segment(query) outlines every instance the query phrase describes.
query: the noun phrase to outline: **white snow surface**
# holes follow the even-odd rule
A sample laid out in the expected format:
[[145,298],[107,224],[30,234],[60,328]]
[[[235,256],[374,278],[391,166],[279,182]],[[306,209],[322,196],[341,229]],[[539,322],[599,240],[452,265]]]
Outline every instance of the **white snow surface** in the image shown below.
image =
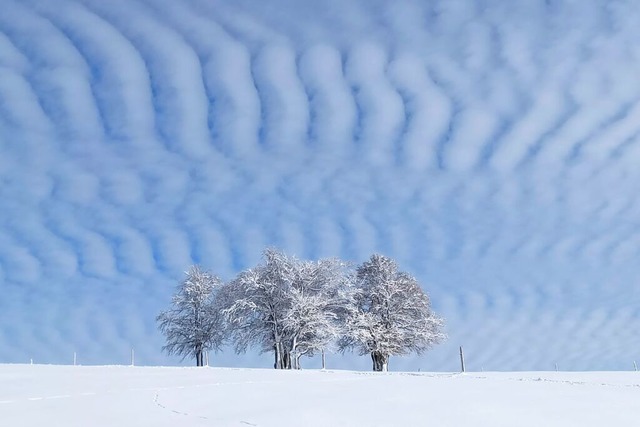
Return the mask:
[[153,367],[100,366],[0,365],[0,426],[84,426],[100,427],[105,426],[350,426],[547,426],[633,426],[640,420],[640,372],[520,372],[448,374],[442,373],[378,373],[339,371],[285,371],[249,369]]

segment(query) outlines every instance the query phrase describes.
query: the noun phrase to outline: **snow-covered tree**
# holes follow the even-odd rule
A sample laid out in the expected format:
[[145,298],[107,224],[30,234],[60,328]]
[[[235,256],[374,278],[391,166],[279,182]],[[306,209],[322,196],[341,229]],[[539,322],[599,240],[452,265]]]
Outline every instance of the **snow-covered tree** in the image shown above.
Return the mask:
[[204,366],[204,352],[212,349],[219,350],[225,338],[224,318],[216,304],[216,296],[221,284],[220,279],[196,266],[192,266],[186,274],[186,278],[178,285],[176,293],[172,296],[172,306],[167,310],[160,312],[156,319],[160,330],[166,337],[166,345],[162,348],[170,355],[178,355],[184,357],[191,356],[195,357],[197,366]]
[[274,351],[275,369],[300,368],[300,359],[303,355],[310,356],[329,348],[341,332],[344,317],[343,300],[347,298],[344,283],[345,264],[337,260],[302,261],[273,249],[267,249],[264,254],[265,263],[241,273],[225,287],[224,300],[228,302],[224,311],[229,325],[230,333],[237,352],[244,352],[250,346],[256,345],[264,352]]
[[387,371],[389,356],[408,354],[414,352],[421,353],[446,338],[442,331],[444,321],[433,313],[429,298],[421,288],[415,278],[406,273],[398,271],[398,267],[395,261],[385,256],[374,254],[369,260],[358,267],[356,271],[356,285],[358,289],[354,314],[347,322],[347,332],[341,343],[341,349],[354,348],[362,354],[371,354],[374,371]]
[[295,279],[289,291],[289,304],[286,316],[284,320],[285,333],[289,344],[293,367],[299,369],[301,356],[311,356],[329,349],[343,332],[346,307],[352,306],[349,279],[346,272],[346,265],[338,259],[327,259],[314,262],[308,261],[298,262]]
[[265,263],[242,272],[233,280],[226,285],[224,291],[224,299],[228,303],[223,311],[227,319],[231,337],[237,352],[244,352],[249,346],[258,345],[263,353],[273,351],[275,360],[274,365],[275,369],[287,369],[291,367],[290,354],[286,336],[284,320],[290,305],[290,287],[295,275],[296,260],[288,257],[283,253],[272,249],[266,249],[264,254]]

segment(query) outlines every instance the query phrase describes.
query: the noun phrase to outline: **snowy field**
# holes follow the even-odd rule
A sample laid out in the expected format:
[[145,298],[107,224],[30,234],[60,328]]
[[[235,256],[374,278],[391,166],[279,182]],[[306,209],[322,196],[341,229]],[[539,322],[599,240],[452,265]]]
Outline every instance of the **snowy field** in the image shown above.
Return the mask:
[[375,373],[332,371],[289,371],[205,368],[44,366],[34,365],[0,365],[0,425],[16,427],[77,426],[187,426],[491,426],[637,426],[640,418],[640,372],[595,372],[581,373],[531,372],[446,374],[440,373]]

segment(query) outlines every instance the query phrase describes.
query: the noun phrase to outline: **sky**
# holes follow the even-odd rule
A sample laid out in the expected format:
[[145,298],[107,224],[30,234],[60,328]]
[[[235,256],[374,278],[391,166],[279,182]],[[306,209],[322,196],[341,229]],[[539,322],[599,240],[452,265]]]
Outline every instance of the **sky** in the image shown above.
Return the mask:
[[[272,245],[300,258],[338,257],[358,264],[375,252],[395,258],[401,269],[415,275],[431,298],[434,310],[445,319],[449,340],[423,355],[390,359],[390,370],[458,370],[458,347],[463,345],[468,370],[601,370],[627,370],[640,358],[640,102],[640,5],[632,0],[525,0],[514,2],[495,0],[217,0],[0,0],[0,363],[72,363],[74,351],[82,364],[128,363],[132,347],[138,364],[180,364],[160,351],[164,341],[154,322],[191,264],[197,263],[226,280],[260,262],[262,249]],[[210,359],[216,365],[269,367],[272,357],[254,352],[239,356],[228,350]],[[327,357],[330,368],[370,369],[370,358],[346,354]],[[317,367],[317,359],[302,364]]]

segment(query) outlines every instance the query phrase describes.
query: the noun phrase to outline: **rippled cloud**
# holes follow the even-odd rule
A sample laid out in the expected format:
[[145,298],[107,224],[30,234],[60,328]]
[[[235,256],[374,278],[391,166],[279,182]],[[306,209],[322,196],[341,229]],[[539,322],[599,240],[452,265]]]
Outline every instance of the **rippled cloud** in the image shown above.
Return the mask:
[[[457,346],[465,345],[470,369],[582,369],[625,369],[631,366],[638,335],[640,292],[635,276],[640,252],[639,218],[640,105],[638,23],[640,8],[633,1],[494,1],[456,0],[257,1],[69,0],[0,0],[0,362],[67,363],[75,350],[83,363],[126,363],[132,346],[140,363],[176,363],[160,353],[162,341],[153,321],[190,263],[200,263],[226,279],[257,262],[263,247],[273,245],[302,257],[336,256],[359,263],[375,251],[397,258],[403,268],[417,276],[432,297],[435,309],[446,318],[450,340],[425,356],[392,360],[392,369],[457,369]],[[268,361],[253,353],[239,358],[228,352],[219,356],[222,365],[268,366]],[[367,369],[367,362],[355,357],[334,357],[335,366]]]

